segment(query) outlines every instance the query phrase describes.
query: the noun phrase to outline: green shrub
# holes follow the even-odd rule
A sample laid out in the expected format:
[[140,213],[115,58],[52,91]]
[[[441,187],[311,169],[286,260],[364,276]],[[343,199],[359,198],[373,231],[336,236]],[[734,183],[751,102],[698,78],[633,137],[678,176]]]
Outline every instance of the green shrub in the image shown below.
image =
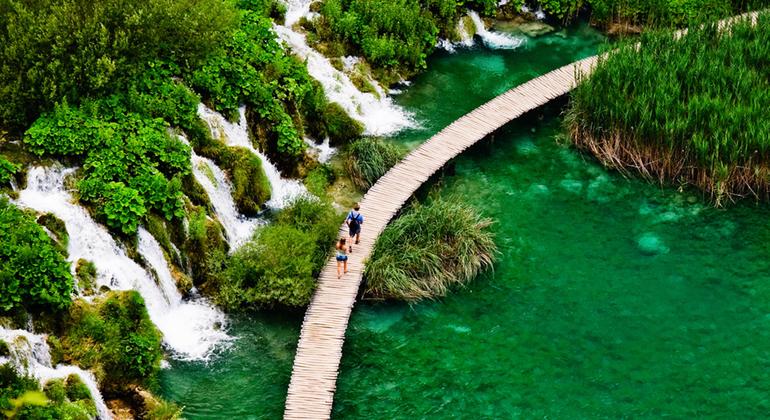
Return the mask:
[[362,124],[351,118],[341,106],[337,103],[332,102],[327,105],[324,113],[324,117],[326,133],[332,145],[346,144],[359,137],[363,134],[364,129]]
[[3,198],[0,198],[0,260],[0,311],[8,311],[18,308],[53,310],[67,307],[70,303],[73,283],[68,264],[61,252],[41,227],[35,223],[34,218],[26,214]]
[[95,405],[87,390],[85,395],[79,395],[75,398],[69,396],[68,390],[72,381],[81,381],[77,377],[72,375],[65,381],[61,379],[54,379],[45,384],[44,393],[40,391],[40,384],[33,378],[20,373],[10,364],[0,365],[0,410],[7,418],[28,419],[51,419],[88,420],[96,417],[96,410]]
[[365,293],[380,298],[390,298],[412,301],[443,296],[455,285],[461,285],[471,280],[480,272],[492,266],[497,252],[492,233],[488,228],[493,221],[482,217],[477,209],[458,201],[443,199],[434,199],[423,205],[416,204],[388,226],[378,238],[364,273]]
[[322,164],[311,170],[304,179],[304,183],[309,192],[315,196],[324,198],[328,196],[326,190],[335,180],[335,174],[333,168],[328,164]]
[[170,135],[163,120],[150,118],[128,111],[123,97],[112,97],[103,100],[87,102],[76,108],[66,104],[57,106],[53,112],[42,116],[27,130],[24,141],[28,148],[38,155],[77,156],[84,158],[83,177],[77,184],[81,199],[94,205],[98,216],[102,217],[110,227],[132,235],[148,210],[155,210],[169,220],[184,216],[180,178],[190,173],[189,147]]
[[262,163],[258,156],[243,148],[229,148],[233,157],[227,160],[226,168],[233,186],[232,196],[240,212],[246,215],[256,215],[261,209],[262,205],[270,198],[271,192],[270,184],[262,167]]
[[9,161],[4,157],[0,154],[0,185],[9,184],[14,178],[15,174],[19,171],[20,167],[17,165]]
[[677,41],[670,32],[648,32],[642,35],[640,50],[632,44],[621,46],[599,62],[591,75],[584,78],[571,95],[571,106],[566,119],[572,140],[579,146],[592,151],[605,163],[622,169],[629,168],[655,180],[680,180],[690,182],[712,194],[716,201],[735,195],[770,196],[770,120],[766,117],[770,104],[770,14],[762,13],[755,28],[746,22],[734,25],[729,31],[718,31],[715,24],[691,28],[686,36]]
[[232,33],[236,18],[232,3],[217,0],[128,0],[119,2],[103,0],[66,0],[54,2],[31,2],[23,0],[3,0],[0,4],[0,79],[0,125],[23,128],[44,111],[65,100],[75,104],[84,98],[105,95],[121,89],[145,70],[149,64],[162,57],[183,65],[195,65],[217,50],[222,41]]
[[142,297],[135,291],[111,292],[94,300],[93,304],[78,299],[72,306],[66,318],[62,320],[60,330],[57,334],[64,362],[78,365],[95,372],[100,383],[107,391],[116,392],[125,391],[133,385],[154,385],[160,366],[160,362],[162,358],[161,335],[149,318]]
[[79,376],[72,374],[67,377],[66,382],[66,394],[67,398],[71,401],[86,400],[92,400],[92,396],[90,391],[86,385]]
[[1,340],[0,341],[0,357],[5,357],[10,355],[10,349],[8,345],[5,341]]
[[337,234],[339,219],[330,203],[306,198],[300,198],[278,214],[274,223],[259,229],[252,240],[244,245],[233,254],[225,274],[219,297],[221,303],[232,310],[241,307],[268,308],[279,306],[300,307],[308,304],[315,288],[315,279],[326,261]]
[[346,165],[349,174],[355,185],[363,190],[367,190],[370,187],[393,166],[400,161],[404,153],[399,147],[392,143],[371,138],[363,138],[351,144],[347,152]]

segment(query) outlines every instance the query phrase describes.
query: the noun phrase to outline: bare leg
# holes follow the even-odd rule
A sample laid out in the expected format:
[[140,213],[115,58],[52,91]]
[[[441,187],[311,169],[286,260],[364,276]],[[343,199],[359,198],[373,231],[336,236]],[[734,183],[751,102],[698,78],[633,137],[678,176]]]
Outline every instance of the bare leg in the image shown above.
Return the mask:
[[356,234],[356,237],[355,244],[359,244],[360,238],[360,230],[359,233]]
[[341,262],[339,261],[337,261],[337,269],[338,279],[341,278],[341,274],[340,270],[341,266]]
[[343,262],[344,266],[344,273],[347,273],[348,272],[347,265],[347,260],[346,260]]
[[351,252],[353,248],[352,248],[354,236],[350,236],[349,238],[350,240],[349,245],[350,243],[348,251]]

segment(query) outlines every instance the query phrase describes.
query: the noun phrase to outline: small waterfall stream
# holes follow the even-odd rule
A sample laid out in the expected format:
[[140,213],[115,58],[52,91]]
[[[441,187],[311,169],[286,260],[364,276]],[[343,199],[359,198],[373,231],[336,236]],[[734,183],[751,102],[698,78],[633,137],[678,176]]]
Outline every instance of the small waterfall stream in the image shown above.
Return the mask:
[[359,91],[346,74],[333,67],[329,59],[308,46],[304,35],[295,31],[290,27],[302,17],[309,15],[310,0],[288,0],[284,3],[287,7],[285,25],[274,25],[274,30],[280,39],[290,46],[292,51],[307,62],[308,71],[311,76],[320,82],[329,101],[339,103],[350,116],[363,124],[367,135],[390,135],[404,128],[415,126],[412,116],[394,103],[377,84],[372,81],[379,95]]
[[487,47],[493,49],[514,49],[519,47],[525,42],[525,38],[498,32],[494,32],[487,30],[483,21],[478,14],[478,13],[472,10],[468,10],[468,14],[471,18],[476,28],[476,34],[481,37],[482,40]]
[[212,135],[216,139],[220,139],[226,144],[230,146],[244,147],[259,157],[262,162],[262,167],[267,177],[271,187],[271,199],[265,204],[271,208],[278,209],[283,207],[296,197],[308,193],[300,181],[296,180],[283,178],[278,170],[266,156],[254,147],[249,137],[244,105],[239,110],[239,120],[236,124],[230,122],[220,114],[208,108],[203,104],[199,104],[198,115],[209,125]]
[[200,360],[208,358],[217,345],[231,340],[224,330],[226,323],[225,315],[202,299],[185,302],[177,289],[167,262],[157,241],[145,229],[139,228],[138,251],[158,275],[158,284],[153,275],[130,258],[112,237],[106,228],[96,223],[83,207],[73,203],[73,198],[64,188],[64,177],[75,170],[55,167],[31,167],[28,172],[27,188],[20,192],[17,204],[42,212],[50,212],[63,221],[69,234],[68,257],[73,264],[82,258],[93,262],[97,268],[97,286],[105,286],[117,290],[136,290],[143,296],[151,319],[163,334],[165,343],[179,359]]
[[[232,186],[224,171],[209,159],[198,155],[191,149],[191,163],[194,177],[206,192],[217,216],[225,231],[231,250],[235,250],[249,239],[262,221],[255,218],[249,218],[239,213],[232,195]],[[183,136],[178,136],[182,142],[188,143],[187,139]]]
[[111,414],[104,401],[92,373],[74,366],[61,364],[55,367],[52,366],[49,348],[44,336],[35,334],[22,330],[11,330],[0,328],[0,339],[8,344],[11,357],[0,357],[0,364],[11,362],[16,369],[22,373],[32,376],[38,380],[43,387],[47,381],[54,379],[64,379],[73,374],[79,377],[89,390],[96,407],[98,418],[103,420],[112,418]]

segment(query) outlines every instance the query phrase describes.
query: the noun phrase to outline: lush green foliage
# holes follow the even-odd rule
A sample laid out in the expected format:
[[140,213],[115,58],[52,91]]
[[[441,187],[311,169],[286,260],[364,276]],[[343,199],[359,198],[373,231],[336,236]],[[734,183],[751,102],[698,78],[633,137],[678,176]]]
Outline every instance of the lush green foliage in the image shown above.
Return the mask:
[[0,186],[8,184],[13,180],[15,175],[19,170],[19,166],[9,161],[4,157],[0,154]]
[[352,119],[340,105],[332,102],[328,104],[324,111],[324,117],[326,133],[332,145],[338,145],[347,143],[359,137],[363,134],[364,128],[362,124],[357,121]]
[[234,9],[229,1],[217,0],[65,0],[53,2],[40,1],[2,0],[0,4],[0,104],[0,125],[22,127],[34,120],[40,112],[51,109],[55,103],[67,100],[73,104],[86,97],[100,96],[123,88],[128,81],[145,71],[147,64],[160,57],[187,65],[202,61],[231,32],[235,17]]
[[161,336],[149,318],[142,298],[135,290],[125,292],[110,292],[106,296],[97,298],[92,305],[80,299],[72,305],[67,317],[62,319],[56,337],[48,336],[53,357],[94,371],[101,385],[109,391],[117,392],[127,389],[132,385],[154,385],[162,357]]
[[749,10],[753,10],[768,5],[767,0],[690,0],[686,1],[676,0],[541,0],[539,3],[545,12],[560,19],[566,19],[574,17],[586,6],[590,7],[593,21],[605,24],[619,21],[645,25],[662,26],[683,26],[696,22],[711,20],[736,14]]
[[41,387],[35,379],[20,373],[10,364],[0,365],[0,412],[4,413],[8,418],[25,419],[54,419],[87,420],[95,417],[96,413],[95,405],[88,389],[77,376],[71,375],[65,380],[61,379],[52,380],[45,384],[44,394],[36,398],[24,397],[37,394]]
[[86,102],[77,108],[65,104],[57,106],[52,113],[43,115],[27,131],[24,141],[28,148],[39,155],[84,156],[83,178],[77,183],[81,199],[94,205],[98,214],[104,217],[108,225],[127,234],[135,232],[139,222],[150,209],[170,219],[184,216],[181,187],[181,177],[190,173],[189,147],[167,133],[167,125],[160,119],[151,119],[127,110],[121,98],[113,97],[107,100]]
[[188,78],[194,88],[202,91],[214,107],[232,118],[237,116],[238,107],[243,103],[250,105],[260,118],[269,121],[271,139],[279,153],[291,156],[300,156],[307,146],[302,139],[303,126],[295,124],[292,115],[297,107],[317,86],[311,83],[304,65],[294,57],[285,53],[272,31],[272,20],[253,11],[242,11],[240,28],[226,43],[223,51],[211,57]]
[[434,199],[423,205],[416,204],[387,227],[377,240],[369,262],[365,268],[366,293],[377,297],[401,299],[411,301],[444,296],[452,286],[465,283],[471,280],[480,272],[492,266],[497,250],[489,227],[492,221],[482,217],[477,209],[457,201],[444,199]]
[[0,198],[0,311],[8,311],[19,307],[45,309],[60,309],[70,305],[73,282],[65,257],[41,227],[35,223],[35,219],[20,210],[6,200]]
[[243,246],[234,253],[224,277],[219,300],[229,308],[233,309],[244,306],[259,308],[279,306],[301,307],[308,304],[315,287],[315,279],[326,261],[336,237],[340,220],[330,203],[312,198],[299,198],[277,215],[273,223],[258,230],[253,240]]
[[769,195],[770,121],[767,117],[770,106],[770,14],[761,14],[756,29],[747,23],[736,24],[730,31],[718,32],[714,24],[690,29],[688,35],[677,41],[667,32],[650,32],[643,35],[639,52],[631,44],[618,48],[598,64],[596,70],[573,91],[571,108],[567,120],[574,142],[595,152],[606,163],[615,166],[635,168],[645,175],[671,179],[682,178],[710,191],[719,199],[725,193]]
[[355,185],[364,190],[370,187],[393,166],[400,161],[404,154],[400,148],[392,143],[370,138],[363,138],[351,144],[347,152],[346,165],[350,176]]

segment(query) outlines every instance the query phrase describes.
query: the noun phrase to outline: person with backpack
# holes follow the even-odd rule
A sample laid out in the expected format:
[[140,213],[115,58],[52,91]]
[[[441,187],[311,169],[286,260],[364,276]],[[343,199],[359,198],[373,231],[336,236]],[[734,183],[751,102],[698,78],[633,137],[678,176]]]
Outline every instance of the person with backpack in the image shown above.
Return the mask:
[[360,207],[358,203],[356,203],[353,208],[348,214],[345,222],[348,226],[349,230],[350,242],[348,252],[352,252],[352,248],[354,237],[355,239],[355,244],[358,244],[360,240],[360,236],[361,226],[364,222],[364,218],[359,211]]

